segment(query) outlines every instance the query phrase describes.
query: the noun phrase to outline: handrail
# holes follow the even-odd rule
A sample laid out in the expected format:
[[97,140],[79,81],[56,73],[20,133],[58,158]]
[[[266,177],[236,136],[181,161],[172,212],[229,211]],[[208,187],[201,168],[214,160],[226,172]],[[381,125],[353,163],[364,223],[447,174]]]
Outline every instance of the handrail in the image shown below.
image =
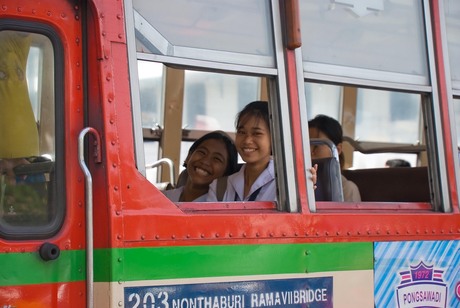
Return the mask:
[[164,164],[168,165],[170,173],[169,176],[170,183],[171,183],[174,188],[176,184],[175,175],[175,173],[174,164],[172,160],[168,158],[162,158],[152,164],[146,165],[146,169],[152,169]]
[[78,139],[78,153],[80,166],[85,176],[86,206],[86,275],[87,297],[87,308],[93,308],[94,298],[94,285],[93,254],[94,250],[93,245],[93,200],[92,177],[90,172],[85,162],[84,151],[84,138],[87,133],[91,133],[96,139],[94,146],[94,155],[96,163],[101,163],[100,136],[95,128],[87,127],[80,132]]

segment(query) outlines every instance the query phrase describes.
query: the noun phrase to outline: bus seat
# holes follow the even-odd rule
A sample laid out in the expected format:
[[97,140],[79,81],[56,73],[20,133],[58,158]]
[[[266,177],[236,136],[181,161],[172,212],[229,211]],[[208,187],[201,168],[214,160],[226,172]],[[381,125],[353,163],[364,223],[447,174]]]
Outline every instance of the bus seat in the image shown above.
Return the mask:
[[324,158],[316,159],[312,160],[312,165],[318,164],[317,175],[317,180],[315,192],[315,197],[316,201],[336,201],[340,202],[343,201],[343,196],[341,176],[340,167],[339,163],[336,158],[332,157]]
[[352,181],[358,186],[361,196],[363,202],[379,201],[380,202],[431,202],[428,171],[427,167],[411,167],[409,168],[377,168],[367,169],[343,170],[343,174],[347,179]]

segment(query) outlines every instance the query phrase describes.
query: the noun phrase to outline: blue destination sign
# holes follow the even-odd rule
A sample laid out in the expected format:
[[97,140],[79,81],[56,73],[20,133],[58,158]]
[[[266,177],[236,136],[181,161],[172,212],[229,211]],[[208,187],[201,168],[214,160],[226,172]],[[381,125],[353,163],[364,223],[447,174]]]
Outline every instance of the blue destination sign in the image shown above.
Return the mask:
[[205,283],[158,286],[128,287],[124,288],[124,307],[135,308],[235,308],[258,307],[300,307],[323,308],[333,307],[333,277],[322,277],[320,278],[305,278],[270,280]]

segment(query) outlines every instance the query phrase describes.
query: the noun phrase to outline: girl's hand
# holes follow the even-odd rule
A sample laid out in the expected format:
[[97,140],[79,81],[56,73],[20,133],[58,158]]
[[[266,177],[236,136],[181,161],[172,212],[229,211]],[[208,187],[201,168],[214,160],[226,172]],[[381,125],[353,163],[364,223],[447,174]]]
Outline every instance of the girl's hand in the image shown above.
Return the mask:
[[311,178],[314,186],[313,187],[316,191],[317,185],[316,186],[317,181],[317,170],[318,166],[316,163],[311,169],[310,167],[310,171],[312,175],[312,177]]

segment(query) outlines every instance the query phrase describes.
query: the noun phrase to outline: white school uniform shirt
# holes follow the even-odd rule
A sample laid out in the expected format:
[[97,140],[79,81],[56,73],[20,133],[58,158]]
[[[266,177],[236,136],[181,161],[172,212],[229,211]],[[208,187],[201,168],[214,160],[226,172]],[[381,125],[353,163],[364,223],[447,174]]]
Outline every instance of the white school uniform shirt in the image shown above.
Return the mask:
[[[184,187],[185,186],[183,186],[173,189],[162,191],[165,196],[169,199],[174,202],[179,202],[181,194],[182,194]],[[205,202],[207,198],[207,194],[205,194],[201,196],[192,201],[193,202]]]
[[[254,201],[276,201],[276,186],[274,164],[273,160],[270,158],[269,164],[259,176],[252,186],[247,197],[243,199],[244,191],[244,171],[247,165],[243,165],[239,171],[227,177],[227,188],[222,201],[244,201],[248,201],[252,193],[261,188],[257,196]],[[218,202],[216,192],[217,180],[215,180],[211,183],[206,201],[211,202]],[[235,192],[236,194],[236,200],[235,199]]]

